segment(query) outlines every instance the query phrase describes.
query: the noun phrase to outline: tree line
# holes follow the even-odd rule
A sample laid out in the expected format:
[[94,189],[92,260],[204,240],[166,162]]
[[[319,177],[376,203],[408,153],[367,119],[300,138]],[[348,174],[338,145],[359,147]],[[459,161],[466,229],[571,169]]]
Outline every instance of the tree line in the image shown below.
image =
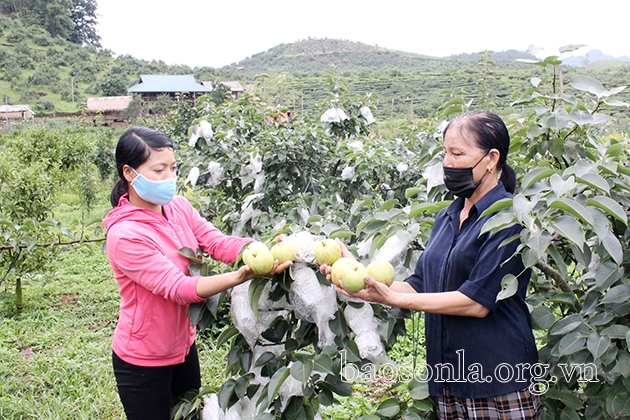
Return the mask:
[[59,37],[76,44],[100,47],[100,38],[96,31],[97,21],[96,16],[97,4],[96,0],[0,0],[0,11],[12,18],[19,18],[28,27],[35,25],[42,27],[53,37]]

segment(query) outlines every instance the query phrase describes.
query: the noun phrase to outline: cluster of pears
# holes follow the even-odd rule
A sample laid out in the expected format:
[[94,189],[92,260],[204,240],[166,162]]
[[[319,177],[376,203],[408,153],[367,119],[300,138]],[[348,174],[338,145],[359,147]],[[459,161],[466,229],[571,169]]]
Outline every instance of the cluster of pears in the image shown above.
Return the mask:
[[[359,262],[347,257],[342,257],[341,247],[335,239],[324,239],[316,243],[313,251],[316,262],[321,265],[327,265],[331,267],[330,276],[333,283],[338,286],[342,285],[347,291],[358,292],[365,287],[365,276],[369,275],[377,281],[389,286],[394,282],[395,276],[394,267],[386,260],[376,260],[365,266]],[[287,261],[294,261],[296,257],[296,251],[292,244],[285,242],[278,242],[270,248],[263,242],[255,241],[248,244],[243,252],[242,258],[244,263],[250,267],[254,272],[260,275],[269,274],[273,269],[276,259],[280,265]]]
[[388,261],[382,260],[377,260],[373,261],[366,267],[361,263],[350,258],[341,256],[341,247],[334,239],[324,239],[316,244],[314,251],[314,255],[317,263],[331,266],[330,278],[333,283],[338,286],[342,284],[345,289],[351,292],[357,292],[361,290],[365,287],[365,276],[369,275],[377,281],[389,286],[394,282],[395,276],[395,272],[393,266]]
[[248,244],[243,252],[242,258],[244,263],[250,267],[254,272],[260,275],[265,275],[270,273],[274,266],[276,259],[280,265],[287,261],[293,261],[296,256],[296,251],[293,246],[285,242],[281,242],[274,244],[270,250],[264,242],[255,241]]

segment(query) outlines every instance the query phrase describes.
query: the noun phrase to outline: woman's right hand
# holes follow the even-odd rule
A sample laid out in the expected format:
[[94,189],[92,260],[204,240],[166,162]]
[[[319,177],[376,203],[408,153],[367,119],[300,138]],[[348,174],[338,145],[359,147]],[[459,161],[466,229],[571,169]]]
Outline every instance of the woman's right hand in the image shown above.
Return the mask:
[[282,272],[288,268],[292,265],[292,261],[287,261],[281,264],[275,259],[273,268],[270,273],[266,274],[259,274],[253,271],[248,265],[244,265],[239,268],[238,272],[242,277],[244,282],[248,280],[270,276],[277,274]]

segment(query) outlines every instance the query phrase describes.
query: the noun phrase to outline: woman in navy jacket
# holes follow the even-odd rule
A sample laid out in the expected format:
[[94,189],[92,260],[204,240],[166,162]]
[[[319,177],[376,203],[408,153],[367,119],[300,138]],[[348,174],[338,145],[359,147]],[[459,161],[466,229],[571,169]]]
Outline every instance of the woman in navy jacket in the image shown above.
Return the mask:
[[[529,312],[525,300],[531,270],[524,268],[521,258],[513,255],[519,245],[520,225],[515,225],[491,234],[481,234],[481,228],[491,215],[481,216],[484,211],[498,200],[511,197],[516,185],[515,174],[506,161],[510,140],[507,128],[499,117],[489,112],[472,111],[461,115],[450,122],[444,132],[444,179],[446,187],[459,198],[438,214],[425,250],[417,262],[414,272],[405,282],[396,282],[389,288],[366,275],[366,289],[355,294],[338,287],[340,293],[370,301],[425,312],[425,319],[429,389],[437,404],[438,413],[442,419],[534,419],[540,416],[540,399],[531,373],[537,363],[537,351],[531,328]],[[518,290],[512,297],[497,301],[502,279],[509,273],[518,278]]]

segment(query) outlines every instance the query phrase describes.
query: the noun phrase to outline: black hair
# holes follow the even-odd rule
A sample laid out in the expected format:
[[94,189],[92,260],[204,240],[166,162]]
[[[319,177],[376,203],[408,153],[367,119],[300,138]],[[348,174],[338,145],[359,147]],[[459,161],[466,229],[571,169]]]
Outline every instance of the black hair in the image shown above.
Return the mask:
[[116,165],[119,178],[114,186],[110,197],[110,201],[113,207],[117,206],[121,196],[129,191],[128,181],[124,178],[123,171],[124,166],[127,165],[134,169],[138,167],[148,160],[152,150],[157,150],[165,148],[173,149],[173,144],[167,135],[159,131],[144,127],[130,127],[121,136],[116,146],[115,155]]
[[514,170],[507,164],[507,155],[509,150],[510,138],[508,130],[504,122],[499,116],[487,111],[469,111],[458,116],[449,123],[443,133],[444,138],[449,128],[456,127],[471,135],[471,139],[475,145],[486,152],[488,152],[492,149],[497,149],[500,154],[497,168],[501,170],[501,175],[500,180],[508,192],[514,193],[516,189],[516,176]]

